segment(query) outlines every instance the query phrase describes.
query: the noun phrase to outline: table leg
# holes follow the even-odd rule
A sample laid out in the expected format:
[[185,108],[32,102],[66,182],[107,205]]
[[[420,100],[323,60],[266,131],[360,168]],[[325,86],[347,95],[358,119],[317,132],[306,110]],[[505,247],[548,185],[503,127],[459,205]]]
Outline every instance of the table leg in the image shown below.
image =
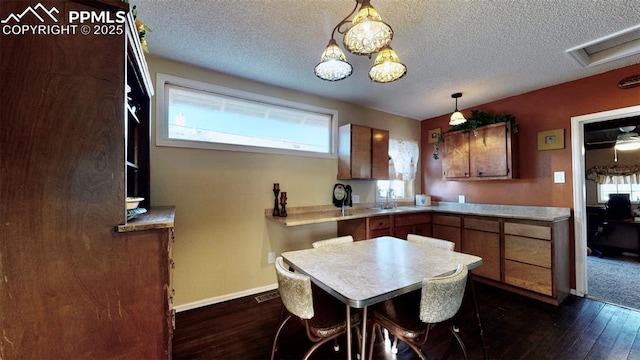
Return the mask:
[[366,355],[365,357],[366,349],[366,340],[367,336],[366,335],[367,315],[367,309],[366,305],[363,309],[362,329],[361,350],[361,354],[360,359],[362,360],[366,360]]
[[347,336],[347,348],[348,360],[352,360],[352,347],[351,343],[352,339],[351,326],[351,322],[350,307],[347,303],[346,308],[346,316]]
[[485,342],[484,333],[479,312],[478,306],[475,293],[475,289],[471,274],[469,274],[467,278],[468,284],[470,286],[473,305],[475,314],[477,319],[483,352],[483,359],[488,360],[488,355]]

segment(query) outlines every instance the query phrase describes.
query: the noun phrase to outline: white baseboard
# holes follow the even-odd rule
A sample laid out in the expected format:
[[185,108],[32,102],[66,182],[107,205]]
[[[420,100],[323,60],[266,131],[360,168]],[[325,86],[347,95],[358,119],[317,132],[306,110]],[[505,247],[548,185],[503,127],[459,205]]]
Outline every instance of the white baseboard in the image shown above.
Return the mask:
[[260,293],[277,289],[278,287],[277,283],[257,288],[250,289],[239,292],[224,295],[206,299],[201,300],[194,302],[178,305],[174,306],[173,308],[176,312],[180,312],[194,309],[223,302],[225,301],[232,300]]

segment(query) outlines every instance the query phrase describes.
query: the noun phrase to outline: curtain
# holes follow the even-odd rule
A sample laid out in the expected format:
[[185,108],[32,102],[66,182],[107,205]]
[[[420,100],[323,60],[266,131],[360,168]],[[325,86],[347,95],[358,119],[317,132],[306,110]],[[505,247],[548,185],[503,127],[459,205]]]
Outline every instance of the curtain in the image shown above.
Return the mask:
[[624,165],[602,166],[596,166],[587,170],[587,179],[594,181],[599,184],[640,184],[640,164],[634,165]]
[[389,144],[389,154],[392,160],[395,171],[395,175],[392,179],[402,180],[406,181],[415,179],[417,169],[419,154],[419,150],[418,143],[409,141],[394,139],[390,139]]

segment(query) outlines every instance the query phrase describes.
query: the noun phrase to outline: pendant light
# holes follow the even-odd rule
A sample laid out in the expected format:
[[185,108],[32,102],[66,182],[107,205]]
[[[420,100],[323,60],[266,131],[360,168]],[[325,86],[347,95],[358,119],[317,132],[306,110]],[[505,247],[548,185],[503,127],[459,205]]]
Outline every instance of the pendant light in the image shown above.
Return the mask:
[[351,75],[353,69],[351,64],[346,61],[346,57],[333,38],[332,38],[322,55],[320,63],[316,65],[314,71],[315,75],[321,79],[329,81],[339,81]]
[[343,43],[346,49],[350,52],[357,55],[366,55],[370,56],[390,44],[393,37],[393,31],[389,25],[383,22],[379,14],[370,4],[370,0],[361,0],[362,4],[360,9],[352,21],[352,25],[345,33],[343,39]]
[[369,76],[372,81],[380,83],[385,83],[392,82],[399,79],[405,75],[407,71],[407,69],[405,65],[401,63],[396,53],[390,46],[385,46],[379,53],[376,58],[372,67],[369,72]]
[[458,111],[457,104],[457,99],[461,97],[462,93],[458,92],[451,95],[451,97],[456,99],[455,102],[455,109],[454,113],[451,114],[449,125],[454,126],[462,124],[466,122],[467,121],[459,110]]

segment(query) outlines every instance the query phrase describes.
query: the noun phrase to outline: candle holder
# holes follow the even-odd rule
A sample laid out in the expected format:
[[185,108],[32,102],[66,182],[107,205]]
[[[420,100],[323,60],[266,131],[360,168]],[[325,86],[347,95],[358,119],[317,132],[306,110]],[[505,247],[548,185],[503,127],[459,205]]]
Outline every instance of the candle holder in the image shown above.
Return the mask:
[[279,184],[275,183],[274,185],[273,192],[275,197],[274,202],[274,206],[272,216],[277,217],[275,216],[280,216],[280,213],[278,201],[278,194],[280,193]]
[[279,217],[287,217],[286,206],[286,201],[287,199],[286,192],[282,192],[281,194],[280,201],[281,208]]

